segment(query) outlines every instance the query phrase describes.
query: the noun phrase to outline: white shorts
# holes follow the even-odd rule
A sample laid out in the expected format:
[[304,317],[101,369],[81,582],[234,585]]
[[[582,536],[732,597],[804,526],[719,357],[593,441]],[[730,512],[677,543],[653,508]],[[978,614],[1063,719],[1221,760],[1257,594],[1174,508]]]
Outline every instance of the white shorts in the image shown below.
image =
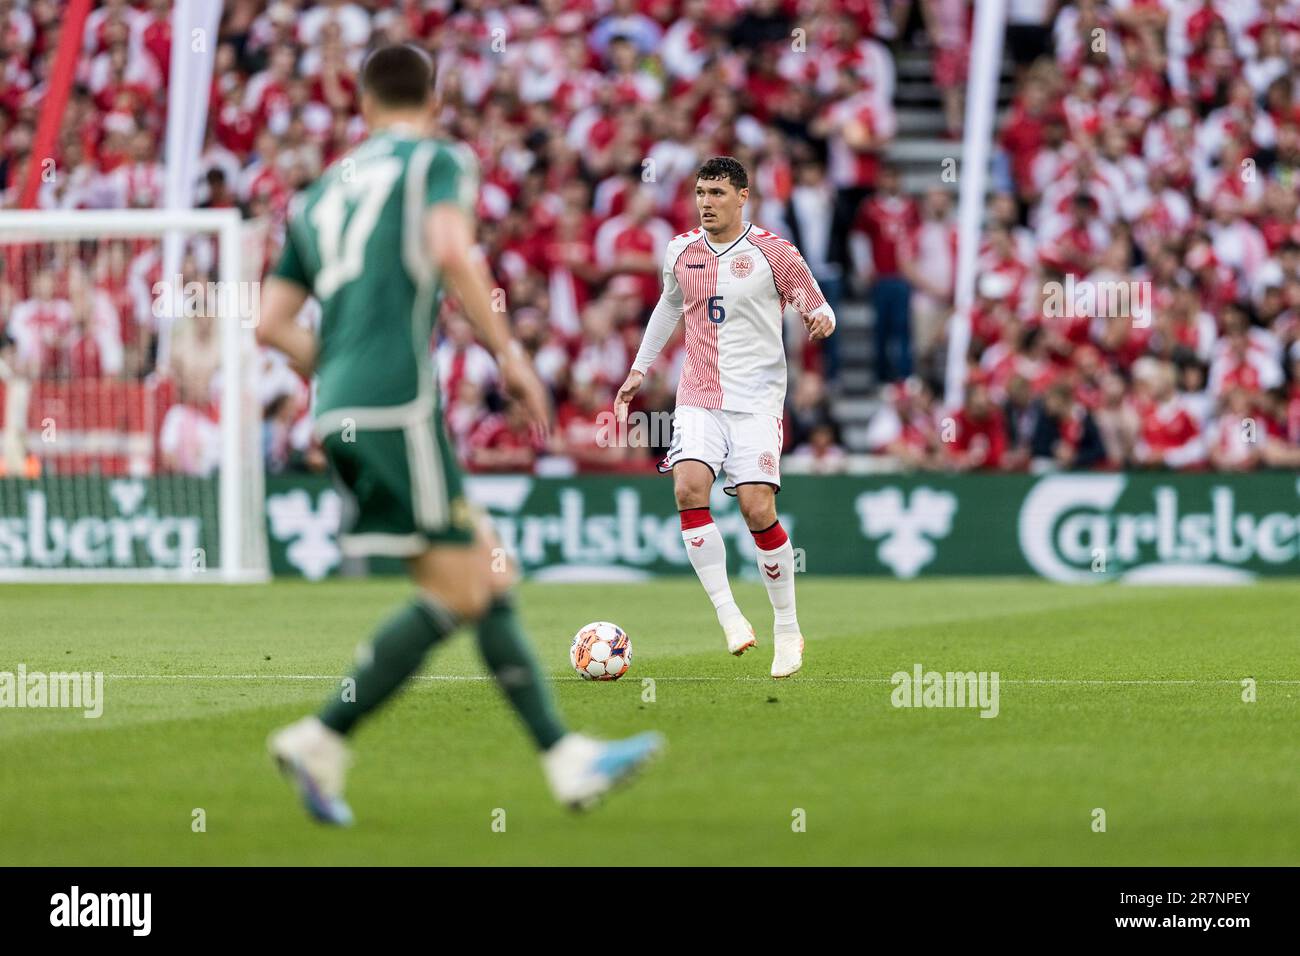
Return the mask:
[[675,409],[671,447],[659,470],[667,472],[679,462],[693,460],[704,463],[716,477],[724,467],[728,478],[723,490],[734,497],[736,485],[748,483],[768,484],[779,492],[781,447],[783,440],[783,421],[769,414],[739,412],[680,405]]

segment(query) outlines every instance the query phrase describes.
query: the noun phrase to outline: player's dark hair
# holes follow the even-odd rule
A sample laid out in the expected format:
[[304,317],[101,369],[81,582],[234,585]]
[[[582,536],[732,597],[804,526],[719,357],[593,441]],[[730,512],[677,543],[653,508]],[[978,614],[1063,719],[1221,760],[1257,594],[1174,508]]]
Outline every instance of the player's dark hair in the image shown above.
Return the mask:
[[727,156],[718,156],[706,160],[697,171],[696,178],[707,180],[727,179],[738,191],[749,187],[749,178],[744,165],[734,158]]
[[361,79],[362,88],[381,106],[391,108],[421,107],[425,105],[432,93],[434,78],[433,60],[423,51],[409,44],[383,46],[370,54],[364,63]]

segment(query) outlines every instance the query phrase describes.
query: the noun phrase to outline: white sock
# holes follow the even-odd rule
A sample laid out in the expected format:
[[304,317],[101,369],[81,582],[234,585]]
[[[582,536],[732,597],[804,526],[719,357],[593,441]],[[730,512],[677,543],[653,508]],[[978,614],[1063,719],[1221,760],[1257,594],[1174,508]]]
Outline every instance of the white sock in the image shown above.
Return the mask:
[[774,611],[774,630],[776,634],[796,633],[800,631],[796,614],[794,554],[790,541],[787,537],[783,544],[769,551],[757,546],[757,565]]
[[689,560],[715,608],[719,622],[723,624],[734,617],[740,616],[740,612],[733,598],[727,575],[725,544],[715,524],[711,523],[681,532]]

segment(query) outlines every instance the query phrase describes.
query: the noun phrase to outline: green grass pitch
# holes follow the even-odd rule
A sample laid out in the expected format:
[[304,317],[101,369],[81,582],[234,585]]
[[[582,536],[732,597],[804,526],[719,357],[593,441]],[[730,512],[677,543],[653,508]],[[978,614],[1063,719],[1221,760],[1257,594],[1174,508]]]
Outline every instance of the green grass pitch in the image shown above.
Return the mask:
[[[727,655],[708,603],[693,579],[637,585],[535,585],[522,588],[520,605],[563,711],[574,727],[609,736],[656,728],[668,736],[670,750],[636,782],[587,815],[573,815],[552,804],[530,748],[478,662],[471,637],[462,634],[430,659],[421,679],[359,731],[348,795],[359,820],[351,831],[328,830],[309,822],[264,753],[266,732],[315,708],[347,671],[354,648],[409,590],[395,579],[235,588],[191,586],[10,586],[0,589],[0,671],[103,671],[106,709],[98,721],[69,710],[0,709],[0,864],[114,865],[157,864],[1277,864],[1300,864],[1300,705],[1300,582],[1233,588],[1066,587],[1021,580],[879,581],[803,579],[797,597],[807,645],[805,669],[791,681],[770,680],[770,610],[759,584],[737,585],[737,600],[759,627],[760,647],[739,660]],[[928,670],[999,671],[1000,714],[985,720],[974,710],[894,708],[890,675],[918,663]],[[567,645],[575,629],[592,619],[613,619],[631,633],[635,660],[626,678],[614,683],[581,682],[568,668]],[[1243,702],[1242,678],[1258,680],[1257,701]],[[1104,809],[1106,832],[1094,832],[1094,809]],[[207,831],[193,832],[194,810],[203,810]],[[644,700],[643,678],[655,678],[653,702]]]

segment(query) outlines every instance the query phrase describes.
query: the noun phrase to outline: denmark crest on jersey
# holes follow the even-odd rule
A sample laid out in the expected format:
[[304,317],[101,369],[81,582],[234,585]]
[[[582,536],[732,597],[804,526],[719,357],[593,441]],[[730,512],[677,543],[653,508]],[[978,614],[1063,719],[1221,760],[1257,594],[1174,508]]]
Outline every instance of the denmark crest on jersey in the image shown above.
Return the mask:
[[737,278],[744,278],[752,273],[754,266],[754,261],[751,255],[743,253],[734,257],[731,262],[730,267],[731,274]]

